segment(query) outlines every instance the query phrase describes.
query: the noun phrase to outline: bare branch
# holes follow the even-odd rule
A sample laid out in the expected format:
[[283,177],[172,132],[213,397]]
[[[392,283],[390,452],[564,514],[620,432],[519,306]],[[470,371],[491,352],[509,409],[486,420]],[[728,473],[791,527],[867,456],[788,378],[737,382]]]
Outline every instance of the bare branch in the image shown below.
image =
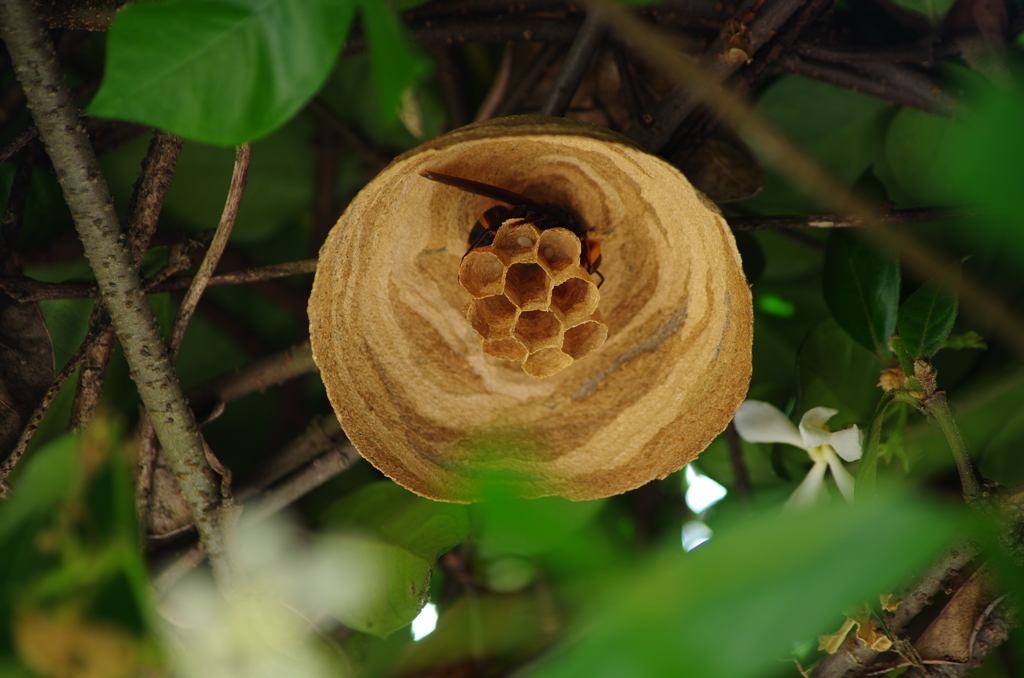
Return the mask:
[[219,521],[220,496],[215,479],[206,459],[204,443],[182,393],[157,325],[129,253],[120,239],[122,234],[110,193],[75,106],[49,36],[28,0],[0,0],[0,29],[44,143],[52,161],[101,292],[141,396],[168,457],[220,583],[229,586],[233,575]]
[[212,277],[229,238],[237,215],[246,182],[250,156],[250,145],[247,143],[237,146],[233,173],[224,209],[213,239],[207,248],[206,254],[177,311],[168,340],[169,356],[173,363],[179,349],[189,322],[209,281]]

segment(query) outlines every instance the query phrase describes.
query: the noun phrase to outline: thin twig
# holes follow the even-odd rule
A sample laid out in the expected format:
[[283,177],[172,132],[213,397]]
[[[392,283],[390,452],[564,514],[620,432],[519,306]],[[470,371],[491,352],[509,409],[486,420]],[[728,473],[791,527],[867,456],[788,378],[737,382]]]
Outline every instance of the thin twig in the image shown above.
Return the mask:
[[204,444],[183,396],[154,317],[129,253],[120,239],[122,233],[110,193],[82,125],[49,36],[29,0],[0,0],[0,29],[42,139],[52,161],[92,268],[144,405],[154,419],[154,425],[209,556],[219,584],[230,587],[234,572],[220,526],[219,497],[214,475],[206,460]]
[[516,84],[497,108],[494,113],[494,117],[501,117],[513,114],[527,93],[534,88],[543,76],[546,70],[553,62],[563,48],[559,43],[549,43],[540,50],[528,66],[522,77],[518,78]]
[[39,136],[39,130],[34,126],[30,126],[7,144],[0,152],[0,163],[7,161],[33,140]]
[[188,396],[193,409],[202,421],[207,422],[219,415],[225,405],[250,393],[264,390],[268,387],[317,370],[317,366],[313,361],[310,345],[308,341],[275,354],[263,358],[230,373],[217,377],[190,390]]
[[[748,2],[741,5],[733,18],[735,33],[744,36],[745,49],[736,50],[732,44],[728,44],[720,34],[701,59],[702,76],[715,83],[723,81],[745,63],[744,55],[748,58],[753,56],[807,0],[778,0],[761,5]],[[654,153],[664,147],[679,126],[705,98],[707,87],[695,89],[692,82],[680,82],[664,97],[647,111],[651,124],[632,127],[626,134]],[[624,11],[615,11],[618,18],[629,14],[630,26],[643,26],[636,17]],[[632,38],[634,47],[642,52],[651,50],[651,46],[637,42],[637,36],[623,36]],[[698,67],[685,64],[690,71]],[[623,26],[615,26],[616,30],[622,32]],[[664,63],[662,57],[656,60]],[[752,6],[759,7],[756,12]]]
[[742,448],[734,424],[730,422],[725,433],[734,475],[734,488],[738,497],[745,503],[749,503],[751,499],[751,484],[746,464],[743,457]]
[[[26,278],[0,278],[0,289],[20,302],[26,302],[52,299],[85,298],[96,296],[97,291],[96,283],[49,283]],[[208,281],[207,287],[242,284],[272,280],[285,277],[314,273],[317,265],[317,258],[267,266],[255,267],[216,275]],[[146,293],[151,294],[182,290],[190,286],[193,280],[192,276],[163,279],[164,272],[160,272],[145,284]]]
[[375,148],[355,131],[351,127],[334,109],[325,99],[318,95],[311,100],[309,104],[310,109],[337,130],[345,141],[368,167],[375,172],[380,172],[390,162],[389,158]]
[[564,116],[577,89],[592,61],[595,53],[598,49],[607,30],[606,26],[597,12],[589,12],[586,17],[566,56],[561,69],[555,79],[540,112],[542,115],[555,116]]
[[[752,62],[741,67],[729,84],[739,94],[744,94],[762,79],[772,65],[790,49],[805,30],[832,7],[835,0],[810,0],[793,14],[770,40],[765,47],[754,54]],[[722,119],[713,111],[706,109],[692,116],[676,131],[670,143],[671,149],[663,149],[666,158],[678,167],[684,166],[692,156],[710,137]]]
[[[735,231],[809,229],[824,229],[858,227],[863,227],[868,225],[864,219],[857,216],[842,216],[831,214],[815,214],[809,215],[775,216],[748,216],[726,217],[731,229]],[[883,211],[873,218],[874,224],[913,224],[974,218],[987,213],[982,208],[960,207],[928,207]]]
[[349,468],[362,457],[350,443],[346,443],[333,449],[310,462],[305,468],[289,477],[286,481],[264,492],[258,501],[252,502],[252,507],[247,506],[245,517],[246,524],[257,522],[290,505],[306,494]]
[[894,103],[941,115],[950,115],[953,108],[952,98],[942,90],[939,84],[922,75],[893,64],[859,64],[860,70],[813,60],[791,54],[777,63],[785,70],[841,87],[864,93]]
[[24,218],[24,213],[30,188],[34,162],[32,152],[25,152],[19,157],[8,196],[7,206],[0,225],[0,275],[5,271],[9,258],[13,253],[20,235]]
[[331,413],[312,420],[303,433],[273,457],[271,463],[266,466],[255,481],[250,485],[239,489],[237,497],[241,501],[270,486],[345,440],[344,434],[335,414]]
[[222,215],[214,236],[208,247],[205,255],[176,313],[168,340],[168,352],[172,363],[176,357],[190,320],[209,281],[213,276],[217,265],[227,243],[237,216],[246,183],[250,157],[250,145],[246,143],[236,147],[235,161],[229,189]]
[[109,318],[101,317],[98,325],[91,325],[86,337],[76,351],[57,374],[50,386],[29,418],[16,445],[0,466],[0,499],[5,498],[8,488],[5,480],[14,469],[27,448],[40,424],[45,417],[57,395],[81,363],[89,349],[102,337],[108,326]]

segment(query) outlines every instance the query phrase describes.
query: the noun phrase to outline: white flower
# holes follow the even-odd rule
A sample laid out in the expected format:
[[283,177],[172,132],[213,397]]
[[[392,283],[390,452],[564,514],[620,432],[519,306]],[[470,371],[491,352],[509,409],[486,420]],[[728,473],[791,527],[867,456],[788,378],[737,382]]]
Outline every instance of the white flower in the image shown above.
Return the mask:
[[806,477],[787,502],[786,508],[810,506],[814,504],[824,490],[825,470],[830,468],[839,490],[848,502],[853,502],[855,480],[842,464],[840,457],[846,461],[855,461],[861,457],[863,436],[856,426],[834,432],[827,429],[826,422],[838,412],[829,408],[819,407],[806,411],[798,428],[777,408],[766,402],[747,400],[742,403],[734,418],[734,424],[739,435],[748,442],[774,442],[790,444],[806,450],[814,464]]

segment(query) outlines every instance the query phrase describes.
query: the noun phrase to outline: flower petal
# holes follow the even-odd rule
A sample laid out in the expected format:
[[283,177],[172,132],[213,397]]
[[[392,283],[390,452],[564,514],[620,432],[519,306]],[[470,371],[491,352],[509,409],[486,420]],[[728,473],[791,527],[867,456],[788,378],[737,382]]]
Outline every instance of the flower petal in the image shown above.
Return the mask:
[[845,461],[854,461],[861,458],[862,453],[863,433],[855,426],[832,433],[829,443],[835,450],[838,455]]
[[799,430],[803,447],[808,448],[818,447],[828,442],[830,434],[826,426],[827,421],[839,411],[824,407],[817,407],[809,410],[804,414],[799,425]]
[[791,496],[784,506],[784,509],[805,508],[814,505],[824,489],[824,475],[829,464],[822,462],[817,462],[812,467],[808,474]]
[[734,417],[734,423],[738,434],[745,440],[749,442],[777,442],[790,444],[799,447],[803,447],[799,432],[792,422],[776,407],[768,403],[760,401],[748,400],[743,402]]
[[854,491],[855,481],[853,477],[845,468],[843,464],[834,451],[827,447],[824,448],[825,456],[828,461],[828,465],[831,470],[837,486],[844,497],[848,502],[852,503],[854,498]]

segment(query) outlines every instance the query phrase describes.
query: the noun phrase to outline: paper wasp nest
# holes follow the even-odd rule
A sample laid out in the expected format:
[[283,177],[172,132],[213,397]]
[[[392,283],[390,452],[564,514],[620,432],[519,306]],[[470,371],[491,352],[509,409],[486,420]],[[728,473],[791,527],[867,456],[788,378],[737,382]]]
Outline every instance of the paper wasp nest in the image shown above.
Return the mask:
[[500,225],[492,245],[474,249],[465,256],[459,269],[459,284],[475,299],[465,307],[466,318],[479,334],[483,352],[502,360],[522,362],[524,371],[533,377],[549,377],[600,347],[609,333],[598,312],[600,296],[597,286],[580,263],[581,241],[574,233],[562,227],[541,231],[524,219],[511,219]]
[[[353,199],[323,245],[309,306],[311,345],[331,402],[346,434],[364,457],[392,479],[419,494],[443,501],[475,501],[497,482],[508,492],[527,497],[558,495],[580,501],[620,493],[677,470],[695,458],[725,428],[745,396],[751,373],[752,301],[731,231],[720,213],[675,168],[607,129],[558,118],[518,116],[473,124],[437,138],[399,156]],[[575,209],[602,254],[599,316],[595,281],[580,271],[580,234],[506,222],[490,247],[478,247],[463,260],[471,224],[500,201],[423,178],[426,171],[488,183],[543,204],[558,204]],[[519,237],[532,241],[519,249]]]

